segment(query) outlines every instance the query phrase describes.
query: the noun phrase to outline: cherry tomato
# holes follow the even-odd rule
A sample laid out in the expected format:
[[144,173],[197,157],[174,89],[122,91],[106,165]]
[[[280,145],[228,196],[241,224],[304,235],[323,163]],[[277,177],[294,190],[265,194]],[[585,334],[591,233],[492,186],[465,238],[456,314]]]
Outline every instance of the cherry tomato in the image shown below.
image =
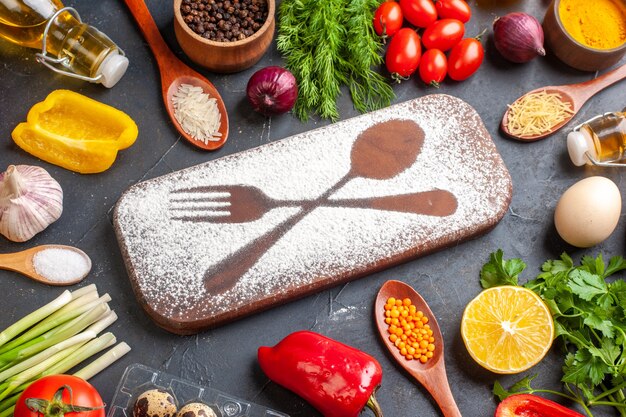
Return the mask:
[[455,45],[460,42],[463,37],[465,32],[465,28],[463,23],[456,19],[443,19],[438,21],[427,27],[422,36],[423,43],[426,49],[438,49],[442,51],[446,51],[450,49]]
[[440,83],[445,79],[447,72],[447,60],[445,54],[441,51],[437,49],[430,49],[422,55],[419,67],[419,73],[423,82],[438,88]]
[[440,19],[443,18],[451,18],[459,20],[464,23],[470,20],[471,16],[471,11],[470,7],[466,1],[462,0],[437,0],[435,4],[436,10]]
[[404,17],[408,22],[417,27],[426,28],[437,20],[437,12],[434,3],[430,0],[400,0],[400,4]]
[[[47,405],[54,409],[56,404],[61,407],[70,405],[93,408],[89,411],[69,411],[65,413],[66,417],[105,417],[104,404],[101,397],[94,387],[83,379],[70,375],[51,375],[41,378],[34,382],[26,388],[19,398],[15,406],[14,417],[40,417],[47,414],[43,410],[33,411],[27,405],[26,401],[31,398],[45,400],[49,404],[40,404],[41,408]],[[56,393],[59,398],[54,398]],[[69,387],[69,389],[63,387]]]
[[391,40],[387,51],[385,60],[386,66],[392,77],[398,81],[403,77],[408,77],[415,72],[419,65],[421,54],[421,45],[419,35],[412,29],[408,28],[404,28],[399,30]]
[[460,81],[467,79],[480,67],[484,57],[484,50],[482,45],[478,39],[474,38],[466,38],[461,41],[451,49],[448,59],[448,74],[453,80]]
[[375,12],[373,22],[375,31],[379,36],[386,37],[391,37],[402,27],[403,19],[402,11],[399,4],[394,1],[387,1],[380,5]]

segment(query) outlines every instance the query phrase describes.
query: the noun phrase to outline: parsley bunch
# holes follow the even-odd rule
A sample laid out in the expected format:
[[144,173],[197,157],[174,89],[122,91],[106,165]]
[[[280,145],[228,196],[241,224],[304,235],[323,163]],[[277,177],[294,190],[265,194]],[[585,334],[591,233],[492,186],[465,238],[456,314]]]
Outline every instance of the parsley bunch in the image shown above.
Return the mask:
[[381,40],[374,31],[372,22],[374,11],[382,0],[282,0],[279,10],[277,45],[279,51],[284,55],[287,68],[295,75],[299,89],[299,95],[294,108],[295,115],[305,122],[311,113],[316,112],[322,117],[336,121],[339,117],[337,102],[342,85],[347,85],[355,108],[362,113],[388,106],[395,95],[388,81],[380,74],[374,71],[372,67],[381,64],[383,47]]
[[[534,291],[546,302],[554,318],[556,334],[563,342],[567,351],[564,362],[562,380],[569,395],[530,388],[532,378],[526,378],[506,390],[497,382],[493,392],[502,399],[516,393],[550,392],[567,397],[581,405],[590,416],[589,407],[595,405],[606,405],[616,407],[621,416],[626,416],[626,329],[626,283],[621,279],[607,281],[608,277],[626,268],[626,260],[619,256],[613,257],[606,266],[601,254],[596,257],[583,256],[578,267],[567,254],[563,253],[559,260],[548,260],[542,266],[542,272],[534,280],[527,282],[524,286]],[[481,285],[485,288],[501,285],[518,285],[518,275],[527,267],[520,259],[503,260],[503,252],[499,250],[491,255],[490,260],[481,271]]]

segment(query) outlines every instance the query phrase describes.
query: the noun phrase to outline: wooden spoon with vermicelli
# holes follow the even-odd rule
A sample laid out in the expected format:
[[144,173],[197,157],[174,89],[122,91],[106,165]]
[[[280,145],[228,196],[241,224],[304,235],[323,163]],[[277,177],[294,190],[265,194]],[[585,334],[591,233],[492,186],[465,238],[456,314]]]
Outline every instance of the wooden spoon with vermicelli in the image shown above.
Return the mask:
[[548,94],[557,94],[561,101],[567,105],[569,105],[570,111],[565,114],[563,119],[541,133],[521,134],[514,131],[510,128],[509,118],[511,114],[511,107],[509,107],[502,118],[501,129],[504,133],[513,138],[522,141],[530,142],[542,139],[554,133],[567,124],[578,112],[586,102],[590,98],[600,91],[626,78],[626,64],[625,64],[595,79],[581,83],[558,86],[549,86],[536,89],[529,92],[517,99],[513,104],[517,103],[532,94],[540,93],[544,91]]

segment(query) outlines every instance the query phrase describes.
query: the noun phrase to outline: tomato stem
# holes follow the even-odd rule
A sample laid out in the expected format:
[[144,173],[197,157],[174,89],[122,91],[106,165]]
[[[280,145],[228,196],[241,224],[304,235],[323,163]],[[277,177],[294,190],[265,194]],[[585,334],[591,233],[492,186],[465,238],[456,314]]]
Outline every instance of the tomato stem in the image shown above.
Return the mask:
[[[46,417],[64,417],[66,413],[79,412],[86,412],[95,411],[104,408],[104,405],[96,407],[78,406],[73,404],[73,393],[71,387],[67,385],[62,385],[55,393],[52,400],[48,400],[37,398],[27,398],[25,401],[26,405],[30,410]],[[67,405],[63,400],[63,394],[67,389],[70,399]]]
[[402,76],[398,73],[395,72],[391,74],[391,78],[397,83],[401,83],[401,81],[406,81],[410,79],[410,77],[408,76],[406,77]]
[[483,36],[485,35],[488,30],[488,28],[486,28],[482,30],[478,35],[473,38],[477,40],[480,42],[481,41]]

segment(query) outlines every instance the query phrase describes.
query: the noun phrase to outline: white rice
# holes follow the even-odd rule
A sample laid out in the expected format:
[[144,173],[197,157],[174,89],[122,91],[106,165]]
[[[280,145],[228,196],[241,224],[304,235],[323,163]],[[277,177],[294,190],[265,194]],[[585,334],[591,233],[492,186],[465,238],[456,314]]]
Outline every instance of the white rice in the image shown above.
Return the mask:
[[217,141],[221,140],[221,133],[219,132],[221,115],[217,106],[217,100],[204,93],[201,87],[188,84],[181,84],[172,99],[173,104],[175,109],[174,114],[176,119],[186,133],[187,133],[194,139],[204,143],[206,145],[210,141]]

